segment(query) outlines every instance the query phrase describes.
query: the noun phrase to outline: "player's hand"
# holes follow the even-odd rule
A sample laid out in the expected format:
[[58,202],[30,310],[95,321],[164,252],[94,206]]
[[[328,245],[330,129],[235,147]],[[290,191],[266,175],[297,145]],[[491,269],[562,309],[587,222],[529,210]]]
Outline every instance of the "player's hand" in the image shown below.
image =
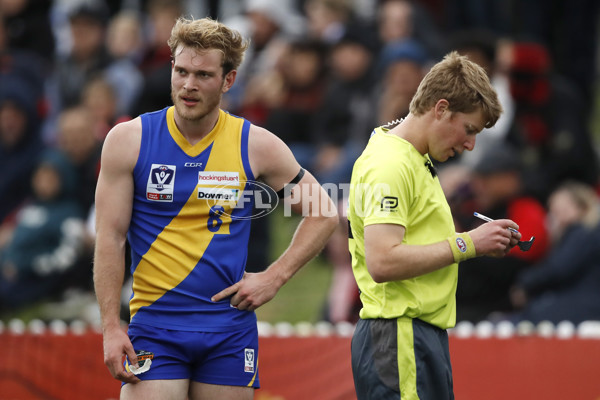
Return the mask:
[[116,328],[109,331],[105,331],[103,336],[104,356],[104,362],[108,368],[111,374],[114,378],[127,383],[136,383],[140,381],[132,372],[126,371],[123,365],[123,358],[125,355],[128,357],[130,364],[137,364],[137,357],[133,348],[133,346],[126,332],[120,328]]
[[507,219],[502,219],[488,222],[469,232],[476,249],[477,255],[485,255],[495,257],[502,257],[508,253],[518,242],[521,238],[521,234],[508,229],[508,228],[519,229],[518,225],[514,221]]
[[276,282],[267,271],[257,273],[245,273],[242,280],[214,295],[211,299],[214,303],[231,296],[230,301],[231,306],[241,310],[253,311],[273,298],[276,294],[280,286]]

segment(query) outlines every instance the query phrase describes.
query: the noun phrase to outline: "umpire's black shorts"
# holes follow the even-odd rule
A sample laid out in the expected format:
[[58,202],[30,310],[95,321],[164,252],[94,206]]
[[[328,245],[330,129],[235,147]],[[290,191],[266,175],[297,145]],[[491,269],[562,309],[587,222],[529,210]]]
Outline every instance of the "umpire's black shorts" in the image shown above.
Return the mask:
[[402,317],[398,319],[362,319],[358,322],[351,344],[352,365],[355,387],[358,400],[441,400],[454,399],[452,374],[449,351],[447,331],[416,319]]

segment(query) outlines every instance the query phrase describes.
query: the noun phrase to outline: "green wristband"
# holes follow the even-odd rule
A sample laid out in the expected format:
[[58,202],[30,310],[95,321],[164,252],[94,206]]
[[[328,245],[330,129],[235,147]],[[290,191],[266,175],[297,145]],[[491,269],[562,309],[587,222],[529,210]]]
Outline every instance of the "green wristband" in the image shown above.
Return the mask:
[[465,232],[463,233],[458,233],[452,236],[447,239],[450,245],[454,260],[456,263],[475,257],[476,253],[475,247],[469,233]]

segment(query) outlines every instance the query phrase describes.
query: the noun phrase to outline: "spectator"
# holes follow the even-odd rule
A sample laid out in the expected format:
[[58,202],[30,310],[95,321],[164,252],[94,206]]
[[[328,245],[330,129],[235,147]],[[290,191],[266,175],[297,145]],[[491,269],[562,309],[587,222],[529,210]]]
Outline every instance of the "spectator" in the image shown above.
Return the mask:
[[239,86],[225,97],[228,104],[241,115],[260,125],[265,123],[272,105],[277,101],[273,98],[282,90],[282,81],[277,70],[277,64],[282,58],[288,46],[289,42],[299,36],[304,31],[304,20],[294,12],[289,1],[271,2],[267,0],[248,0],[245,5],[245,14],[241,20],[233,24],[246,24],[245,30],[250,38],[250,46],[239,71],[237,79]]
[[19,50],[24,50],[35,54],[43,60],[47,67],[53,65],[55,41],[52,31],[49,18],[49,12],[52,2],[48,0],[20,0],[14,1],[0,0],[0,19],[2,19],[5,26],[8,47]]
[[[445,7],[445,23],[449,31],[455,31],[463,29],[492,29],[495,33],[504,35],[512,33],[517,28],[518,20],[513,10],[517,9],[519,5],[515,4],[510,6],[503,0],[489,0],[484,2],[476,0],[451,0],[446,2]],[[535,0],[527,4],[537,3],[541,4],[540,1]],[[521,11],[524,13],[523,9],[528,7],[524,6]]]
[[82,3],[70,12],[69,19],[72,41],[71,53],[65,58],[58,60],[56,67],[56,81],[58,92],[59,107],[64,108],[74,106],[81,100],[81,90],[92,77],[99,75],[108,64],[109,58],[104,43],[105,26],[108,20],[107,10],[99,3]]
[[107,35],[107,48],[112,59],[105,72],[105,78],[112,86],[116,94],[117,103],[115,112],[120,115],[131,115],[134,106],[138,100],[144,83],[143,75],[138,67],[140,61],[143,45],[141,21],[137,13],[130,11],[123,11],[112,18],[109,23]]
[[326,57],[328,48],[322,43],[314,40],[303,40],[290,43],[286,50],[278,62],[277,69],[274,73],[271,82],[277,81],[281,84],[271,84],[279,89],[273,90],[268,103],[269,111],[265,124],[266,128],[277,134],[290,148],[300,164],[308,167],[311,163],[316,150],[315,138],[312,132],[316,117],[323,103],[327,77]]
[[53,135],[56,130],[55,126],[57,117],[63,109],[75,106],[80,103],[83,89],[88,82],[94,78],[103,74],[110,61],[105,45],[105,29],[108,19],[108,12],[102,3],[82,3],[74,7],[69,13],[69,24],[72,41],[72,46],[68,54],[57,59],[54,73],[49,83],[48,97],[52,106],[51,114],[44,130],[45,140],[51,143],[56,139]]
[[30,195],[30,177],[43,147],[39,137],[40,119],[36,107],[35,91],[28,82],[15,75],[0,75],[0,169],[2,173],[0,177],[0,225]]
[[117,123],[123,121],[131,119],[129,116],[118,113],[118,102],[117,95],[113,86],[104,78],[98,77],[87,84],[83,92],[82,105],[88,109],[91,114],[93,119],[89,122],[94,128],[94,136],[98,142],[102,142],[111,128]]
[[577,179],[594,186],[598,180],[598,164],[587,123],[582,97],[572,83],[553,72],[550,57],[546,48],[540,44],[528,42],[515,42],[503,46],[498,61],[502,69],[508,73],[510,85],[510,91],[515,102],[515,118],[514,125],[507,140],[520,150],[526,169],[525,181],[527,186],[535,191],[537,197],[545,201],[551,190],[566,179]]
[[343,38],[346,33],[347,27],[351,25],[354,19],[354,14],[350,0],[308,0],[305,4],[305,10],[308,20],[308,36],[321,41],[327,44],[332,45],[336,43]]
[[145,47],[139,67],[144,77],[143,87],[134,111],[131,115],[134,115],[163,108],[172,104],[170,95],[171,55],[167,42],[176,19],[180,16],[183,10],[180,1],[164,0],[149,0],[147,5],[148,29],[147,35],[150,39]]
[[507,143],[510,130],[514,123],[515,108],[514,101],[510,92],[509,81],[506,71],[501,71],[497,66],[496,55],[503,46],[503,41],[490,31],[483,29],[467,29],[454,32],[450,37],[449,42],[452,49],[457,51],[461,54],[465,55],[485,69],[498,95],[504,111],[494,127],[484,129],[477,139],[477,145],[472,152],[463,153],[459,160],[461,164],[465,165],[469,168],[473,168],[480,161],[483,155],[497,146],[502,146]]
[[87,276],[89,285],[91,277],[91,267],[84,270],[78,268],[84,237],[84,214],[82,209],[73,199],[72,195],[76,185],[75,172],[73,168],[60,152],[52,150],[45,153],[35,170],[31,183],[33,194],[32,201],[21,209],[16,218],[16,226],[11,238],[6,246],[0,250],[1,275],[0,280],[0,308],[4,311],[16,309],[46,298],[60,294],[68,285],[74,283],[69,279],[78,276],[74,281],[81,285],[81,274]]
[[321,182],[336,183],[349,182],[353,163],[362,150],[375,123],[375,105],[373,100],[376,87],[375,62],[378,52],[378,40],[370,31],[358,26],[347,27],[345,35],[330,51],[330,67],[331,75],[327,83],[326,92],[321,109],[316,119],[314,133],[320,146],[313,161],[313,171]]
[[30,84],[29,90],[34,102],[40,102],[39,107],[41,112],[43,107],[41,103],[44,83],[47,77],[48,64],[36,53],[27,49],[19,48],[11,45],[8,31],[0,9],[0,79],[7,74],[7,80],[18,78]]
[[378,32],[380,40],[386,44],[403,41],[412,38],[414,30],[413,17],[413,6],[411,2],[407,0],[390,0],[382,2],[378,9]]
[[[474,205],[476,210],[495,219],[504,218],[512,219],[518,223],[523,237],[527,239],[532,236],[536,236],[536,246],[527,252],[521,252],[518,248],[514,248],[509,255],[531,261],[537,261],[544,256],[548,245],[548,236],[545,224],[546,213],[542,204],[532,196],[523,185],[522,176],[522,164],[516,151],[508,146],[499,146],[485,153],[481,161],[474,167],[471,186],[474,197]],[[472,211],[469,215],[474,222]]]
[[383,49],[380,58],[381,80],[380,85],[381,89],[377,96],[379,101],[377,124],[382,125],[408,115],[410,101],[416,92],[419,85],[426,72],[425,68],[429,59],[423,47],[417,42],[410,39],[387,44]]
[[[588,117],[594,101],[594,79],[597,75],[598,29],[598,18],[600,10],[600,2],[593,0],[582,0],[575,2],[564,0],[554,0],[551,6],[545,0],[534,0],[523,2],[515,2],[511,8],[504,8],[511,11],[513,30],[519,37],[537,41],[547,48],[553,62],[554,69],[557,73],[566,78],[575,86],[583,100],[581,112]],[[504,6],[505,2],[496,0],[500,5]]]
[[485,319],[493,312],[512,310],[509,298],[509,289],[514,284],[517,274],[537,262],[546,254],[548,241],[545,223],[546,212],[542,204],[536,199],[528,195],[522,184],[519,159],[514,149],[505,146],[495,148],[484,154],[479,164],[475,168],[471,177],[470,188],[472,195],[472,202],[462,204],[462,209],[457,210],[451,194],[449,203],[455,206],[453,213],[461,229],[469,230],[479,226],[482,222],[473,217],[473,212],[477,211],[493,219],[510,219],[516,222],[525,241],[535,235],[535,242],[531,249],[525,253],[516,246],[502,259],[483,257],[468,260],[460,264],[457,294],[457,319],[475,322]]
[[72,165],[76,168],[77,174],[77,185],[74,192],[79,205],[85,210],[89,209],[94,201],[96,183],[99,167],[101,147],[101,142],[95,137],[95,131],[94,118],[90,110],[82,106],[77,106],[63,111],[59,117],[57,137],[57,147],[65,154]]
[[544,260],[520,274],[516,284],[511,292],[511,299],[514,305],[523,310],[507,317],[515,321],[526,320],[536,323],[545,320],[557,323],[566,319],[576,324],[586,320],[600,320],[600,314],[600,232],[600,202],[593,188],[585,184],[573,182],[566,182],[556,189],[549,198],[549,224],[553,245],[549,254]]
[[444,40],[427,10],[418,2],[407,0],[382,0],[378,8],[377,17],[379,38],[384,45],[411,39],[417,41],[426,51],[426,53],[435,59],[442,56],[445,51],[445,45]]

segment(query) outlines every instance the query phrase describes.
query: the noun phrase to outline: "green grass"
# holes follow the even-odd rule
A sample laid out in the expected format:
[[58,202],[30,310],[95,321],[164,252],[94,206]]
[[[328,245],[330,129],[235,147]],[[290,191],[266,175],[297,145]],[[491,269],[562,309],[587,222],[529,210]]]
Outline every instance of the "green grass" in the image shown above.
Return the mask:
[[16,310],[8,310],[3,312],[0,318],[0,320],[6,323],[13,319],[19,319],[26,323],[27,323],[34,319],[39,319],[42,315],[45,302],[41,300],[40,302],[36,302],[22,309]]
[[[256,312],[259,320],[271,323],[284,321],[292,323],[296,323],[301,321],[316,322],[322,319],[322,313],[331,281],[332,267],[321,254],[306,265],[289,281],[282,287],[274,299],[259,308]],[[277,208],[270,216],[271,235],[272,239],[271,246],[271,260],[276,259],[287,247],[300,220],[300,217],[285,217],[281,208]]]

